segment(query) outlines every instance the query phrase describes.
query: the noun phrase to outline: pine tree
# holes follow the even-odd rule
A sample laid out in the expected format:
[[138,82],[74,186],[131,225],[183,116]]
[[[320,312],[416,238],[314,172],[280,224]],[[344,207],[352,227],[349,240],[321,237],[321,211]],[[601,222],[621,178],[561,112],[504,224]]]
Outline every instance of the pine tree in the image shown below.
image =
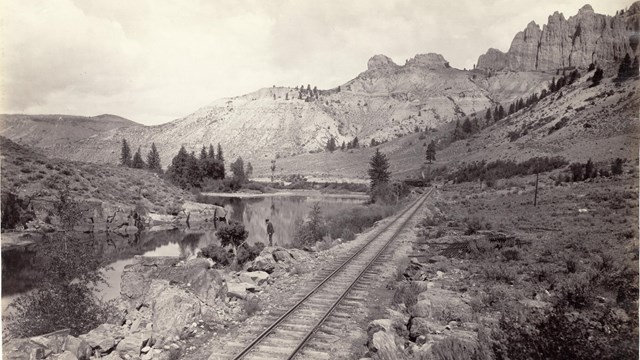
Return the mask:
[[157,172],[162,172],[162,169],[160,161],[160,156],[155,145],[155,143],[152,143],[151,149],[148,154],[147,157],[147,168],[152,171]]
[[199,159],[202,160],[208,157],[207,151],[205,145],[203,145],[201,150],[200,157]]
[[434,162],[436,159],[436,146],[434,141],[432,140],[427,147],[426,152],[426,158],[429,162],[431,164],[433,160]]
[[186,150],[184,146],[182,146],[179,151],[177,155],[173,157],[171,165],[167,168],[167,176],[171,182],[184,189],[188,187],[189,183],[188,178],[188,169],[189,155]]
[[140,152],[140,148],[139,146],[133,158],[132,162],[131,167],[139,169],[143,169],[147,166],[146,165],[143,160]]
[[587,179],[594,176],[594,165],[590,157],[587,162],[585,166],[585,169],[584,178]]
[[499,120],[500,119],[502,119],[506,116],[505,111],[502,105],[500,105],[498,109]]
[[346,145],[344,141],[343,141],[340,148],[341,148],[341,151],[344,151],[346,149]]
[[469,119],[470,118],[465,118],[465,119],[462,125],[462,131],[466,134],[468,135],[472,133],[473,131],[472,125]]
[[487,123],[491,121],[492,115],[491,117],[491,112],[490,108],[488,108],[485,115],[485,119]]
[[216,158],[215,153],[214,147],[213,147],[211,143],[209,147],[208,157],[211,158],[215,159]]
[[132,159],[131,158],[131,151],[128,143],[125,138],[122,141],[121,153],[121,157],[120,161],[121,165],[128,166],[129,166],[130,168]]
[[630,57],[628,53],[627,53],[620,64],[618,71],[618,76],[616,76],[620,79],[625,79],[631,76],[631,72],[632,62]]
[[218,144],[218,147],[216,157],[217,160],[222,162],[223,164],[225,160],[224,158],[224,154],[222,148],[220,144]]
[[556,81],[554,76],[552,80],[552,81],[549,87],[550,92],[554,93],[557,89],[556,88]]
[[359,141],[357,136],[355,137],[354,138],[352,142],[352,148],[357,149],[355,148],[359,148]]
[[331,151],[329,152],[334,152],[336,149],[336,143],[334,138],[333,136],[329,138],[326,145],[326,150]]
[[230,164],[230,169],[233,173],[233,179],[241,184],[245,183],[246,179],[246,176],[244,168],[244,163],[242,158],[238,157],[236,161]]
[[380,185],[388,183],[391,174],[389,170],[389,162],[387,156],[378,149],[376,149],[376,153],[374,155],[370,160],[370,167],[368,173],[371,183],[371,190],[377,189]]
[[253,171],[253,167],[251,163],[249,161],[246,166],[246,168],[245,175],[248,180],[252,175]]
[[599,67],[597,67],[592,78],[592,83],[591,87],[595,87],[595,86],[599,85],[603,77],[603,70]]

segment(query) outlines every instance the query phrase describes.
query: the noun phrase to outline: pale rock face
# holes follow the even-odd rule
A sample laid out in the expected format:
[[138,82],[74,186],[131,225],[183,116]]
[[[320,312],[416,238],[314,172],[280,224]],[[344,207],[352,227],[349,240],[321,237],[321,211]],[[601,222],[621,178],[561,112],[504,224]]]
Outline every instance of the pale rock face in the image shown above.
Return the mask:
[[637,28],[640,22],[640,4],[636,1],[626,13],[613,16],[609,16],[595,13],[590,5],[586,5],[578,11],[576,15],[566,19],[563,14],[556,12],[548,18],[548,23],[541,28],[534,22],[529,23],[524,31],[518,33],[514,38],[508,52],[503,54],[491,48],[486,54],[480,56],[477,67],[481,69],[498,70],[537,71],[550,71],[570,67],[586,68],[592,63],[604,64],[617,61],[627,54],[634,55],[639,55]]
[[415,67],[423,67],[431,70],[448,68],[449,64],[444,58],[441,54],[431,53],[426,54],[417,54],[414,58],[407,60],[406,65],[404,66]]
[[385,69],[392,68],[396,68],[399,66],[398,65],[394,63],[392,59],[384,55],[379,54],[374,56],[369,59],[367,65],[369,70]]

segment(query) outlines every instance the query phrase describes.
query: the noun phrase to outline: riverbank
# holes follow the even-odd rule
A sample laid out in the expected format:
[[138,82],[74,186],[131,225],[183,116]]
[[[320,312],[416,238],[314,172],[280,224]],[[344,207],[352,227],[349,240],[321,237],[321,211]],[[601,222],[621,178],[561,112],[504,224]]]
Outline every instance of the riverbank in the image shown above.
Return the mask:
[[308,197],[316,197],[339,198],[359,199],[364,200],[369,199],[369,195],[365,193],[357,193],[353,192],[347,193],[325,193],[318,190],[289,190],[285,191],[279,191],[267,193],[253,192],[237,192],[233,193],[217,192],[205,192],[200,194],[203,196],[237,198],[245,199],[250,198],[281,197],[291,196]]

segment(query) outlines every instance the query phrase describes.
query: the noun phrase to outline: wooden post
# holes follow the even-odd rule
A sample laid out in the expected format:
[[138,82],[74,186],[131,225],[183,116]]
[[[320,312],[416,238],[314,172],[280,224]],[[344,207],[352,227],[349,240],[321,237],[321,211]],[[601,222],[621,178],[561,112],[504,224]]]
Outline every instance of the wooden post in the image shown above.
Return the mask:
[[540,173],[536,172],[536,181],[535,185],[534,202],[534,207],[537,206],[537,200],[538,186],[538,182],[539,174]]

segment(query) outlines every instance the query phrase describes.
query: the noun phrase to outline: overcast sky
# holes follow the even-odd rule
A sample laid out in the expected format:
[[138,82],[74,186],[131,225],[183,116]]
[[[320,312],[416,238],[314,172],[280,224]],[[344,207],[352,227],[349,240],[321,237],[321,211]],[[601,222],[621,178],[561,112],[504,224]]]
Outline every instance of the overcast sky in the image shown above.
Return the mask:
[[[288,1],[242,0],[3,0],[0,6],[0,102],[2,113],[55,113],[93,116],[105,113],[116,114],[144,124],[159,124],[185,116],[218,98],[235,96],[273,85],[293,86],[301,84],[315,85],[322,89],[334,87],[351,79],[366,69],[367,60],[374,54],[385,54],[399,64],[418,53],[441,53],[456,68],[471,68],[479,56],[491,47],[506,51],[516,32],[524,29],[531,19],[542,25],[554,11],[561,11],[567,17],[574,15],[588,0],[398,0],[362,1],[292,0]],[[613,15],[618,10],[629,6],[632,2],[617,0],[590,0],[595,12]]]

